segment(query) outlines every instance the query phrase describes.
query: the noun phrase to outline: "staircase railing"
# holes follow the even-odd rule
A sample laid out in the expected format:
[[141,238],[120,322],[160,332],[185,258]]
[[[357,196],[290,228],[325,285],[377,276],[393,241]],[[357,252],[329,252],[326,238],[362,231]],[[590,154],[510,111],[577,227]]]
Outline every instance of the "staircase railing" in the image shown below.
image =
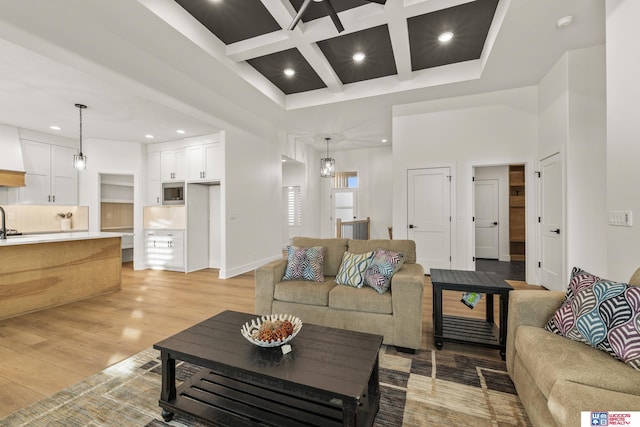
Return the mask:
[[368,217],[363,220],[343,221],[339,218],[337,219],[336,224],[336,234],[337,238],[346,238],[360,240],[370,240],[370,218]]

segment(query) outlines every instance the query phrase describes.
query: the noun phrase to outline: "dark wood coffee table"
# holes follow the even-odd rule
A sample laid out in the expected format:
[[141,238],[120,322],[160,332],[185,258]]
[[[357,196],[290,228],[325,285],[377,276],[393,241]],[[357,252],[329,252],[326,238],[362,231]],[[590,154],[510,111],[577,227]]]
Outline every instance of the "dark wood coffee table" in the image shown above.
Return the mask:
[[[493,272],[485,272],[454,270],[431,269],[430,273],[433,286],[433,306],[434,338],[436,349],[442,349],[444,341],[459,342],[499,349],[501,357],[505,359],[508,308],[509,292],[514,288]],[[485,321],[471,318],[456,316],[444,316],[442,310],[442,290],[448,290],[486,294],[486,306]],[[499,328],[494,322],[493,294],[498,294],[500,298],[500,311]]]
[[[161,352],[162,368],[162,387],[159,405],[163,410],[163,417],[167,422],[177,413],[190,414],[218,425],[251,426],[298,426],[303,425],[326,426],[371,426],[378,411],[380,395],[378,371],[378,355],[382,342],[382,336],[307,324],[291,342],[292,351],[284,356],[280,348],[262,348],[251,344],[240,333],[241,325],[257,317],[253,314],[225,311],[154,345]],[[205,368],[176,388],[175,375],[176,360],[186,361]]]

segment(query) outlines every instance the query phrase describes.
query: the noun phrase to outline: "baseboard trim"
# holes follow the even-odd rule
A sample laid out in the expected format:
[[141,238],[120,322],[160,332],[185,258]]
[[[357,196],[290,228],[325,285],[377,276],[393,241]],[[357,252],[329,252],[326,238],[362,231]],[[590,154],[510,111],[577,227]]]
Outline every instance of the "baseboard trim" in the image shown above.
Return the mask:
[[221,268],[219,272],[219,279],[226,279],[255,270],[257,268],[267,263],[278,259],[282,259],[282,254],[276,255],[239,266],[230,268]]

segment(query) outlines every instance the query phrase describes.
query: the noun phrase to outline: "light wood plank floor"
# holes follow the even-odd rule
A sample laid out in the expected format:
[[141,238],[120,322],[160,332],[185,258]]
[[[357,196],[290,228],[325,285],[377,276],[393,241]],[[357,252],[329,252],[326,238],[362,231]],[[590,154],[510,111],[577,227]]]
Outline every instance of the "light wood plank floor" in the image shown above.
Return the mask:
[[[248,273],[226,280],[218,280],[218,270],[210,269],[187,274],[152,270],[133,271],[131,264],[124,264],[122,291],[63,306],[0,321],[0,418],[69,386],[117,362],[149,347],[155,343],[226,309],[254,313],[254,273]],[[444,292],[443,304],[445,313],[482,318],[485,308],[483,299],[473,311],[460,303],[460,292]],[[434,348],[433,341],[431,281],[428,275],[425,280],[423,327],[424,331],[423,348]],[[500,359],[497,350],[446,343],[444,347],[488,358]],[[515,288],[541,289],[521,282],[511,282]]]

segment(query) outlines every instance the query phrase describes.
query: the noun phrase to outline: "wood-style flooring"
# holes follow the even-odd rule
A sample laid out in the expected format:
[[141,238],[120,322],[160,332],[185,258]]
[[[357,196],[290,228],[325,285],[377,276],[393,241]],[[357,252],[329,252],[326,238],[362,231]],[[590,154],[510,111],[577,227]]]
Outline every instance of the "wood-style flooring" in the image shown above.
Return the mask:
[[[147,270],[134,271],[130,263],[123,266],[122,290],[111,294],[0,321],[0,418],[67,387],[118,362],[151,346],[155,343],[226,309],[254,313],[254,275],[249,273],[225,280],[218,279],[218,270],[210,269],[187,274],[175,272]],[[472,310],[460,303],[460,292],[445,292],[443,302],[445,313],[482,318],[485,310],[484,299]],[[424,348],[433,349],[432,302],[430,277],[426,276],[423,309]],[[498,350],[446,343],[444,347],[484,357],[498,359]],[[541,289],[522,282],[510,282],[516,288]]]

